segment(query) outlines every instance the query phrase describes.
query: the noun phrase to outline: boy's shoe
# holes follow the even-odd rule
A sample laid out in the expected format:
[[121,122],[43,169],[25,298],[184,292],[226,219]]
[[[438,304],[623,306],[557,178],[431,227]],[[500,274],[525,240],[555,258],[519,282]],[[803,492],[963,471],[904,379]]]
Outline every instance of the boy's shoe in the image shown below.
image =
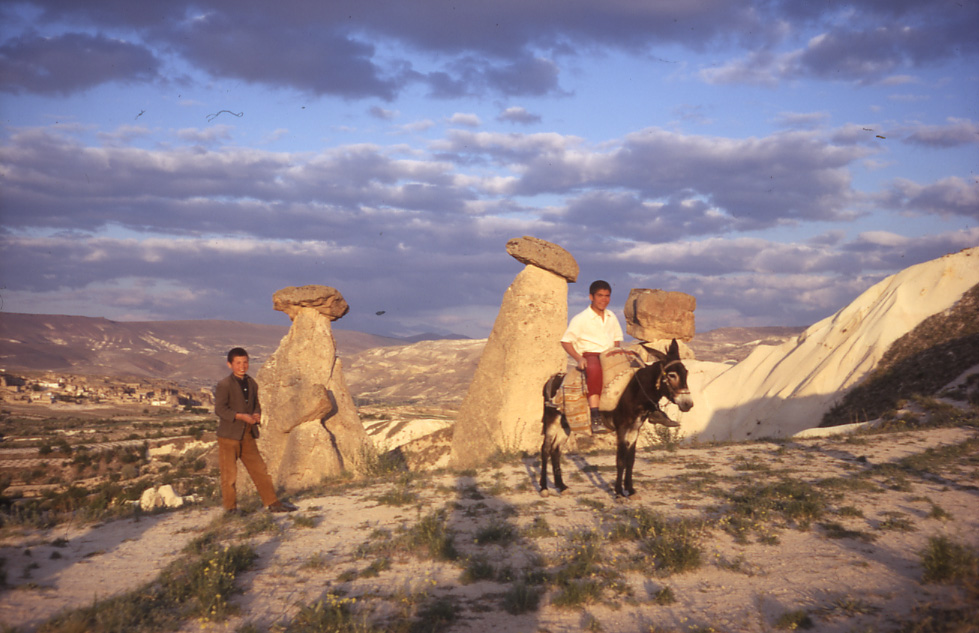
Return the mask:
[[290,503],[282,501],[278,501],[268,506],[268,511],[275,513],[291,512],[296,511],[298,507]]
[[603,424],[603,416],[597,412],[591,412],[591,430],[592,434],[601,434],[608,433],[609,429]]
[[659,424],[669,428],[679,428],[681,424],[671,419],[663,412],[659,410],[655,410],[649,417],[649,421],[654,424]]

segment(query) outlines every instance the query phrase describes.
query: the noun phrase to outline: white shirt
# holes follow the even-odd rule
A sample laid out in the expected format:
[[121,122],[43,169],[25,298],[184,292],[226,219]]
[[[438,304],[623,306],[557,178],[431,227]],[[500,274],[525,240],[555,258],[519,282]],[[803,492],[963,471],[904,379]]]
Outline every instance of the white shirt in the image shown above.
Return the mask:
[[567,329],[561,339],[561,343],[570,342],[578,353],[593,352],[599,353],[614,347],[615,343],[623,340],[623,334],[617,318],[613,312],[607,309],[604,312],[604,318],[596,313],[589,305],[581,312],[572,318]]

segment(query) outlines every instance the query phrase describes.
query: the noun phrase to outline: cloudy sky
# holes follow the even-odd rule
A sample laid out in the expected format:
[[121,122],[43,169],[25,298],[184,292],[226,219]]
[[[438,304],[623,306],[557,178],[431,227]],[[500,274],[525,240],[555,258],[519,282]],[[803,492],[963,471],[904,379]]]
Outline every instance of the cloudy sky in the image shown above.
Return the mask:
[[419,0],[260,0],[84,0],[2,1],[0,5],[0,292],[3,311],[100,316],[116,320],[222,319],[289,324],[271,305],[273,292],[288,285],[321,284],[339,288],[352,310],[336,327],[393,335],[433,332],[487,337],[504,291],[523,266],[504,252],[507,239],[528,235],[558,243],[576,256],[582,275],[569,289],[572,311],[584,307],[590,280],[608,279],[618,313],[630,288],[678,289],[696,296],[698,331],[726,326],[808,325],[838,310],[876,281],[907,266],[979,244],[979,2],[975,0],[860,0],[845,2],[686,0]]

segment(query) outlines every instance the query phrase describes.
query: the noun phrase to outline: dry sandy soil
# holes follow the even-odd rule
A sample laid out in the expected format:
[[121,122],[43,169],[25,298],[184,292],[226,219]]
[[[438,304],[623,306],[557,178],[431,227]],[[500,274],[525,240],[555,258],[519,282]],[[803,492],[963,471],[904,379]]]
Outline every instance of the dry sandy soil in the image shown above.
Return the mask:
[[[942,535],[973,548],[979,547],[979,465],[975,450],[920,469],[906,458],[979,438],[974,428],[949,428],[876,435],[646,450],[637,458],[638,499],[617,503],[610,494],[615,456],[604,446],[565,456],[565,478],[571,489],[563,495],[543,497],[538,492],[539,463],[533,458],[516,458],[474,472],[422,474],[383,483],[349,483],[292,498],[301,510],[291,515],[270,515],[258,510],[240,518],[226,518],[218,508],[191,508],[92,526],[70,525],[47,531],[3,535],[0,556],[6,560],[7,588],[0,593],[0,624],[30,632],[60,610],[83,606],[150,581],[204,528],[219,526],[237,542],[249,542],[259,555],[254,567],[238,577],[237,614],[222,622],[186,622],[183,631],[281,630],[301,608],[333,592],[352,597],[375,618],[397,618],[407,604],[449,597],[460,609],[449,631],[677,631],[774,631],[783,613],[805,610],[818,632],[895,631],[915,619],[925,604],[962,604],[961,587],[922,582],[921,554],[931,536]],[[545,571],[553,575],[566,568],[584,542],[573,535],[591,532],[602,553],[594,566],[605,584],[600,599],[579,606],[559,607],[559,583],[544,584],[538,609],[514,616],[503,609],[503,596],[514,584],[498,578],[503,572]],[[786,480],[818,484],[828,503],[822,515],[806,527],[775,513],[742,534],[731,528],[731,502],[724,494]],[[643,556],[640,542],[621,531],[645,511],[659,513],[668,524],[691,518],[702,554],[698,568],[674,574],[658,570],[655,558]],[[378,564],[385,546],[426,516],[442,508],[461,557],[455,561],[434,561],[415,552],[394,549],[388,566]],[[498,579],[463,582],[463,571],[474,557],[491,565]],[[662,605],[656,595],[668,587],[676,601]],[[265,520],[267,529],[247,537],[242,533]]]

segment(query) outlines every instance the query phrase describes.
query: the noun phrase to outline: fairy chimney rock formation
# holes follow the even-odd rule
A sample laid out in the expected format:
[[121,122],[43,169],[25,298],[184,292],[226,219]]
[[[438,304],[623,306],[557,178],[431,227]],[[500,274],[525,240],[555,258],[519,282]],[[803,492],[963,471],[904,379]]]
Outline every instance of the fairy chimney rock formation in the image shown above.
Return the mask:
[[[277,488],[292,491],[319,484],[324,478],[338,475],[345,470],[357,472],[370,443],[342,374],[342,363],[337,357],[331,322],[343,316],[350,309],[339,291],[329,286],[286,287],[274,294],[274,308],[291,316],[292,325],[274,353],[266,360],[257,376],[263,413],[258,443]],[[239,484],[251,481],[239,466]]]
[[579,271],[578,264],[570,253],[561,247],[549,242],[529,236],[514,238],[508,241],[506,249],[509,254],[522,263],[529,265],[533,265],[556,274],[570,282],[576,282]]
[[567,325],[567,282],[577,278],[578,267],[573,257],[561,247],[535,238],[525,237],[512,240],[507,244],[507,252],[526,265],[505,292],[499,312],[453,429],[451,465],[456,468],[469,468],[481,464],[498,452],[539,449],[543,400],[542,387],[550,376],[565,369],[566,357],[559,341]]
[[695,333],[694,311],[696,307],[696,299],[686,293],[653,289],[632,289],[627,298],[624,311],[627,333],[640,341],[676,340],[685,342],[690,341]]

